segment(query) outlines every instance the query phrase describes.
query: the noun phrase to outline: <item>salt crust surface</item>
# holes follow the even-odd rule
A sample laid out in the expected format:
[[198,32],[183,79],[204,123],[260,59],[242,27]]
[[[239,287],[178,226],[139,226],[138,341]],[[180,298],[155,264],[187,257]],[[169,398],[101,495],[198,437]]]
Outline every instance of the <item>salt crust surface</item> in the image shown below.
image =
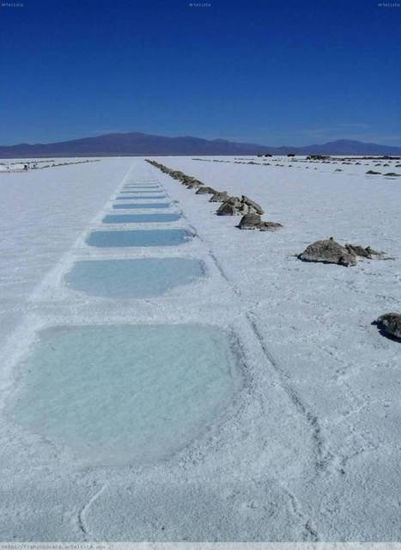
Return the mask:
[[[39,331],[56,325],[197,324],[216,327],[232,335],[244,376],[242,389],[204,434],[157,464],[87,466],[68,447],[61,451],[51,439],[39,436],[11,420],[5,406],[0,419],[0,460],[2,483],[0,506],[0,536],[2,540],[220,540],[322,541],[339,540],[400,540],[399,501],[401,479],[399,374],[401,345],[381,336],[371,322],[383,312],[401,309],[400,183],[395,179],[364,175],[375,163],[346,166],[335,174],[336,165],[296,163],[291,166],[261,166],[203,162],[177,157],[157,160],[198,178],[216,189],[250,196],[264,207],[267,219],[283,223],[283,230],[273,234],[236,230],[237,219],[214,216],[215,206],[137,158],[105,159],[97,163],[0,176],[2,199],[0,206],[0,286],[1,404],[11,403],[19,384],[16,374],[34,346]],[[183,247],[125,250],[123,258],[166,257],[192,257],[204,261],[208,274],[204,280],[162,297],[111,305],[107,299],[81,296],[64,286],[64,276],[77,259],[121,258],[121,252],[92,250],[84,242],[90,231],[101,228],[103,215],[113,212],[112,199],[129,182],[159,182],[171,200],[168,211],[184,214],[174,226],[192,230],[197,236]],[[355,268],[301,263],[294,256],[313,241],[332,236],[341,242],[353,242],[385,251],[396,259],[392,261],[361,261]]]

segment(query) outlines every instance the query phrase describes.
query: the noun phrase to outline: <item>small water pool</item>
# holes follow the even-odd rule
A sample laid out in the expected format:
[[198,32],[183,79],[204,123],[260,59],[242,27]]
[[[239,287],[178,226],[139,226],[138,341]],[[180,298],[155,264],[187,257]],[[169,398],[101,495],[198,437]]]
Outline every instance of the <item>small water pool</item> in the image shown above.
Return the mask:
[[146,259],[79,261],[74,264],[71,271],[65,277],[65,281],[70,288],[95,296],[118,298],[138,298],[156,296],[160,295],[178,286],[189,284],[193,282],[204,275],[203,264],[197,260],[182,258],[148,258]]
[[123,188],[132,189],[138,189],[142,188],[151,189],[155,189],[160,188],[160,185],[155,183],[153,184],[127,184],[123,186]]
[[172,229],[158,230],[132,230],[110,231],[94,231],[90,233],[86,241],[88,245],[101,248],[110,247],[141,247],[164,246],[174,246],[179,245],[192,239],[192,235],[185,229]]
[[146,195],[125,196],[125,195],[118,196],[117,195],[116,200],[129,200],[148,199],[162,199],[167,198],[165,194],[152,195],[148,195],[144,194]]
[[170,206],[170,203],[123,203],[119,204],[113,204],[112,208],[117,209],[147,209],[154,208],[158,209],[167,208]]
[[151,187],[153,188],[137,188],[136,190],[128,189],[122,189],[122,192],[136,195],[134,194],[139,194],[144,192],[154,194],[152,193],[157,193],[162,192],[162,188],[155,188]]
[[173,222],[179,220],[181,216],[179,214],[169,213],[156,213],[154,214],[113,214],[107,215],[103,218],[102,222],[106,224],[123,223],[154,223]]
[[138,188],[134,190],[135,189],[129,188],[124,188],[119,191],[120,192],[125,194],[129,194],[133,195],[143,193],[148,193],[155,194],[165,191],[160,187],[156,188],[152,187],[153,188]]
[[230,337],[213,327],[190,325],[122,326],[79,326],[53,327],[40,332],[31,353],[19,366],[18,389],[7,406],[7,413],[27,430],[40,435],[60,446],[70,448],[78,459],[90,465],[152,464],[167,458],[199,436],[228,405],[241,385],[241,374]]

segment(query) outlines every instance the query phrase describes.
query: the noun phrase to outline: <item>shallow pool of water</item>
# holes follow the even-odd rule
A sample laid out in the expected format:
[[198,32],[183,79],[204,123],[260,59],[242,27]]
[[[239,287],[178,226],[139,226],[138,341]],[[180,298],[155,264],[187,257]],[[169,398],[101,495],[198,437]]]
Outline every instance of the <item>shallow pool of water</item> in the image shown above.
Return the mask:
[[139,194],[144,192],[154,194],[152,193],[157,193],[162,192],[162,188],[155,188],[151,187],[153,188],[137,188],[136,190],[130,189],[125,189],[125,188],[121,190],[123,193],[131,194],[136,195],[134,194]]
[[162,199],[166,198],[166,195],[164,194],[150,195],[146,194],[144,195],[139,195],[131,196],[121,195],[116,197],[116,200],[131,200],[144,199]]
[[140,247],[163,246],[174,246],[179,245],[190,240],[192,236],[186,229],[172,229],[158,230],[154,230],[132,230],[110,231],[94,231],[90,233],[86,241],[88,245],[102,248],[107,247]]
[[156,189],[161,187],[160,185],[156,184],[127,184],[123,186],[123,188],[130,189],[134,189],[132,190],[144,188],[149,189]]
[[230,402],[241,384],[241,376],[229,337],[215,328],[191,325],[122,326],[93,326],[53,327],[40,332],[30,355],[19,367],[18,390],[6,409],[13,419],[27,430],[40,435],[60,446],[72,449],[76,457],[91,465],[149,464],[167,458],[199,436]]
[[175,287],[192,283],[204,275],[203,264],[198,260],[182,258],[148,258],[143,259],[79,261],[74,264],[71,270],[65,277],[65,281],[70,288],[95,296],[115,298],[141,298],[161,295]]
[[107,224],[120,223],[154,223],[173,222],[179,220],[181,216],[179,214],[171,213],[156,213],[154,214],[113,214],[107,215],[103,218],[102,222]]
[[122,203],[118,204],[113,204],[112,208],[117,209],[145,209],[156,208],[158,209],[167,208],[171,205],[168,203]]

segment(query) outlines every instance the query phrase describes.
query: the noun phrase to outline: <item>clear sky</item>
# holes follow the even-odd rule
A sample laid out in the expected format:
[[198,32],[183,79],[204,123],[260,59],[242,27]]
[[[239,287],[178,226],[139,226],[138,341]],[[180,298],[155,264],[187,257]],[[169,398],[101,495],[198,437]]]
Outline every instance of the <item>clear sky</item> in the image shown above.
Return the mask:
[[386,2],[370,0],[187,0],[0,0],[0,145],[27,142],[48,142],[113,132],[139,131],[170,136],[188,135],[253,142],[270,145],[319,143],[340,138],[354,139],[401,146],[401,0]]

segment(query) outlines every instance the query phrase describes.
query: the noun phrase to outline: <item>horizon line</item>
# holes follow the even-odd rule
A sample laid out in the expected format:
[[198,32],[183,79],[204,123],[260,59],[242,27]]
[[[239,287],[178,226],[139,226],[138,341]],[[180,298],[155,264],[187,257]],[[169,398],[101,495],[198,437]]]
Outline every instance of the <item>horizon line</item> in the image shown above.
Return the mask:
[[107,136],[112,136],[138,134],[145,136],[150,136],[168,139],[196,139],[209,142],[215,142],[217,141],[229,143],[234,143],[244,145],[251,145],[269,148],[274,148],[278,149],[285,148],[292,148],[297,149],[307,147],[325,145],[341,142],[351,142],[368,145],[378,145],[388,147],[401,149],[401,145],[390,145],[387,143],[381,143],[369,141],[364,141],[353,139],[341,138],[318,142],[308,143],[301,145],[291,145],[287,144],[275,145],[259,143],[252,141],[240,141],[223,138],[207,138],[191,135],[180,135],[172,136],[160,134],[150,133],[134,130],[129,131],[119,132],[116,131],[78,137],[53,141],[41,141],[35,142],[21,141],[16,143],[4,145],[0,144],[1,148],[24,146],[41,146],[52,145],[88,139],[94,139]]

